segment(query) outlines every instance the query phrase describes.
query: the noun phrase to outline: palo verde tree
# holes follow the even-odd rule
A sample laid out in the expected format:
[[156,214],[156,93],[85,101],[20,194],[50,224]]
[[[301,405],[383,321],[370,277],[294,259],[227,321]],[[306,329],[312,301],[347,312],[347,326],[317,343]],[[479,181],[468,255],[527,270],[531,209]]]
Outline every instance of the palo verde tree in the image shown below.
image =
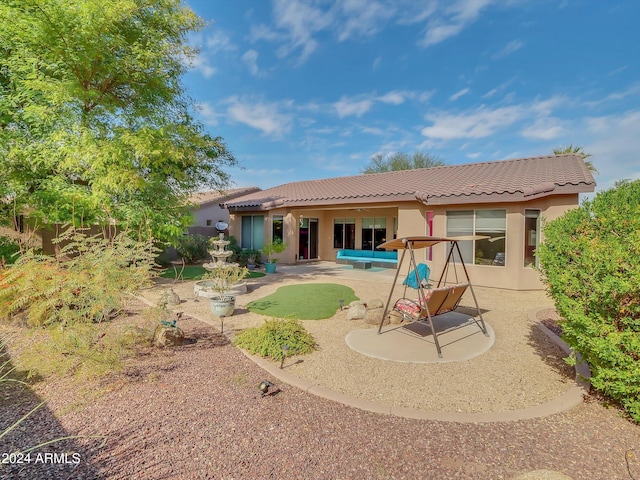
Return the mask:
[[640,181],[620,181],[615,188],[597,194],[594,199],[585,201],[580,207],[545,225],[544,229],[545,239],[538,252],[547,288],[562,318],[563,337],[571,347],[581,355],[592,369],[592,385],[620,403],[636,421],[640,422],[640,260]]
[[386,156],[379,153],[372,156],[369,165],[361,171],[364,173],[376,173],[432,167],[446,165],[439,157],[421,152],[415,152],[411,155],[401,152],[397,152]]
[[188,219],[186,197],[199,187],[224,188],[230,181],[225,169],[236,162],[222,140],[208,134],[193,115],[195,105],[180,80],[195,52],[186,43],[186,35],[203,27],[203,21],[178,0],[4,0],[0,5],[0,192],[11,204],[4,203],[3,221],[10,222],[15,213],[27,212],[32,220],[44,223],[113,223],[167,239],[181,232]]

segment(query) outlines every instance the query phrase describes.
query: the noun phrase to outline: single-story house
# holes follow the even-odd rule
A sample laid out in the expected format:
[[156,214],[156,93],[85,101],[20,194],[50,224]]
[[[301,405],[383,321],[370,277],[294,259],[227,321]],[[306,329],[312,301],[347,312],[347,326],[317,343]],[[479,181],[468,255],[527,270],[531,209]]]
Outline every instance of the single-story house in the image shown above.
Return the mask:
[[236,198],[259,191],[259,187],[246,187],[244,188],[230,189],[225,191],[213,190],[195,193],[189,199],[189,203],[193,205],[191,209],[194,217],[194,223],[188,228],[189,234],[202,234],[210,237],[218,235],[215,226],[217,222],[229,223],[229,210],[220,206],[225,202],[229,202]]
[[[569,154],[428,168],[295,182],[241,196],[225,203],[230,213],[229,229],[243,248],[260,248],[266,242],[281,238],[288,246],[278,259],[286,264],[320,260],[336,261],[341,256],[355,254],[375,259],[378,245],[393,238],[428,235],[441,237],[479,235],[489,238],[460,242],[461,251],[471,279],[476,285],[519,290],[542,289],[535,251],[541,241],[541,225],[544,220],[553,220],[579,204],[579,194],[593,192],[596,182],[580,155]],[[434,275],[444,269],[448,245],[442,243],[417,252],[417,261],[427,263]],[[397,259],[387,266],[396,267]]]

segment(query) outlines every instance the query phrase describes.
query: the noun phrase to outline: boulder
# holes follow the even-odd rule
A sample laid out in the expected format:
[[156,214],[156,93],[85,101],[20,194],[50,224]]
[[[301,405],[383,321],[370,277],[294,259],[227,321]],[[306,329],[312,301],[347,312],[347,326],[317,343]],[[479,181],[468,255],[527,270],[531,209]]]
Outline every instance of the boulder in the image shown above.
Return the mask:
[[349,309],[347,313],[347,320],[353,320],[365,318],[364,317],[366,313],[366,308],[363,302],[355,305],[350,305]]
[[359,300],[355,300],[351,302],[350,302],[348,306],[349,307],[357,306],[359,305],[366,306],[366,302]]
[[381,321],[384,309],[381,307],[377,308],[367,308],[366,312],[364,317],[365,323],[373,325],[378,325]]
[[155,330],[154,335],[154,345],[164,348],[164,347],[179,346],[183,345],[185,336],[182,330],[178,327],[170,327],[163,325],[158,325]]
[[382,300],[378,299],[373,299],[366,302],[366,306],[369,308],[384,308],[384,303]]

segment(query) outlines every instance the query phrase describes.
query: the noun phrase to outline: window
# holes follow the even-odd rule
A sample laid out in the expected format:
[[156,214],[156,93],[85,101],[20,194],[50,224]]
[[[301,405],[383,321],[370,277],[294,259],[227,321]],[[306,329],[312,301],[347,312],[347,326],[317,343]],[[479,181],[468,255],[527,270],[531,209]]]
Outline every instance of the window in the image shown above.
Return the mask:
[[257,215],[253,216],[249,215],[247,216],[242,216],[241,225],[241,248],[261,249],[264,243],[264,215]]
[[386,218],[383,217],[379,218],[362,218],[362,250],[372,250],[377,249],[377,246],[386,241]]
[[531,267],[538,266],[538,260],[536,254],[536,249],[538,248],[540,236],[540,210],[534,210],[526,209],[525,212],[524,259],[524,267]]
[[505,254],[506,224],[506,210],[469,210],[465,211],[455,211],[447,212],[447,236],[454,237],[468,235],[479,235],[489,237],[481,240],[460,241],[459,245],[463,260],[467,263],[472,263],[480,265],[504,266],[506,262]]
[[283,219],[284,219],[283,215],[273,215],[272,220],[272,242],[280,241],[284,243],[283,230]]
[[343,249],[355,249],[355,218],[334,218],[334,248]]
[[210,226],[212,225],[212,221],[211,219],[207,219],[206,222],[206,226]]

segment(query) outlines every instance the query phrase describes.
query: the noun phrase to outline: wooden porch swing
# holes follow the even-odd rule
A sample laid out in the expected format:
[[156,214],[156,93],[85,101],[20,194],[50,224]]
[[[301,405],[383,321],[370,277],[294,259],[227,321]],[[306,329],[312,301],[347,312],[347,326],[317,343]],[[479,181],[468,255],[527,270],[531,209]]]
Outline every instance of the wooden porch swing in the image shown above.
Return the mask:
[[[457,242],[467,240],[479,240],[487,237],[477,236],[453,237],[430,237],[416,236],[399,238],[383,243],[377,248],[386,249],[402,249],[402,253],[391,290],[388,297],[383,315],[378,328],[378,334],[386,333],[381,330],[389,312],[394,311],[401,315],[403,320],[411,322],[420,322],[429,324],[439,358],[443,358],[434,323],[434,318],[456,309],[460,302],[462,295],[469,289],[472,295],[478,316],[471,317],[485,336],[489,336],[465,265]],[[439,279],[434,288],[430,288],[419,276],[419,269],[415,257],[415,250],[429,247],[443,242],[448,242],[450,246],[447,258]],[[396,285],[403,260],[407,252],[409,252],[409,266],[407,279],[404,283],[405,287],[403,297],[398,299],[390,309],[391,301]],[[456,252],[465,275],[463,281],[459,281],[454,252]],[[417,299],[407,298],[407,285],[417,285]],[[453,265],[456,283],[448,284],[449,265]]]

